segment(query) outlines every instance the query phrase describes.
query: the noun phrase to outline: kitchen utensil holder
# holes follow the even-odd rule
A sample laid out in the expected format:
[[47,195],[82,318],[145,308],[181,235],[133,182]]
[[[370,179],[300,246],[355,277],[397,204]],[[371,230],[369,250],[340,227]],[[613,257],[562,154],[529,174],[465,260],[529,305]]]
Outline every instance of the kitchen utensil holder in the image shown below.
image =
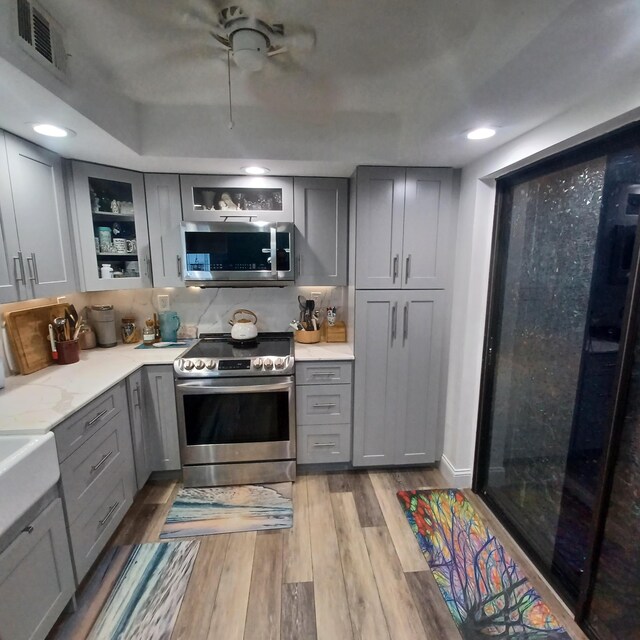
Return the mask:
[[62,341],[56,341],[56,347],[58,354],[57,364],[72,364],[78,362],[80,358],[80,348],[78,339],[74,340]]
[[311,344],[320,342],[321,335],[321,331],[319,330],[304,331],[306,330],[294,331],[294,341],[305,344]]

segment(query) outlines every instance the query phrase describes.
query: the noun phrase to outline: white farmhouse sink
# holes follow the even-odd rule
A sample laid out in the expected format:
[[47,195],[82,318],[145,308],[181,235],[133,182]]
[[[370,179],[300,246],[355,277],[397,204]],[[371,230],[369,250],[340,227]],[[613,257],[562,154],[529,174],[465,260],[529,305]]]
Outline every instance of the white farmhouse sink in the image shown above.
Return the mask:
[[55,442],[53,432],[42,435],[29,436],[13,435],[0,436],[0,536],[51,488],[56,484],[60,474]]

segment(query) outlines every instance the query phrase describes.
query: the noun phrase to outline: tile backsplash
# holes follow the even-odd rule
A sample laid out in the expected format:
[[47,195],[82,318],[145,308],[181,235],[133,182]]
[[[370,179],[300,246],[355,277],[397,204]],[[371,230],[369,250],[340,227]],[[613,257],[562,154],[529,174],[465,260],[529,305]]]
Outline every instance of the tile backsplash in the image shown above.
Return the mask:
[[[98,304],[113,304],[116,312],[117,329],[123,316],[133,316],[140,327],[144,325],[144,320],[158,311],[157,295],[169,295],[171,309],[177,312],[183,325],[196,325],[200,332],[230,332],[228,321],[236,309],[251,309],[258,317],[258,330],[264,332],[288,331],[290,320],[300,315],[298,296],[311,297],[318,293],[318,307],[324,309],[329,306],[338,307],[338,320],[346,320],[346,287],[300,287],[290,286],[281,288],[270,287],[250,288],[179,288],[123,290],[104,292],[76,293],[65,296],[65,302],[73,303],[79,311],[86,306]],[[0,315],[7,311],[56,302],[56,298],[0,305]]]

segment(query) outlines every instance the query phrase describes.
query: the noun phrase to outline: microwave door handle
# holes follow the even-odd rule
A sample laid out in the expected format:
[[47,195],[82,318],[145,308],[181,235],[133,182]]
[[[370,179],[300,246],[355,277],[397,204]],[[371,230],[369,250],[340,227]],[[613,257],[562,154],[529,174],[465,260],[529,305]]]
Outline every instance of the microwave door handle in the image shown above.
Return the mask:
[[176,387],[181,393],[188,394],[215,394],[258,393],[264,393],[276,391],[288,391],[292,389],[293,384],[289,382],[277,383],[265,385],[251,385],[229,386],[216,386],[194,385],[186,383],[176,385]]
[[271,271],[273,279],[277,279],[277,243],[276,226],[274,225],[270,227],[270,237],[271,259]]

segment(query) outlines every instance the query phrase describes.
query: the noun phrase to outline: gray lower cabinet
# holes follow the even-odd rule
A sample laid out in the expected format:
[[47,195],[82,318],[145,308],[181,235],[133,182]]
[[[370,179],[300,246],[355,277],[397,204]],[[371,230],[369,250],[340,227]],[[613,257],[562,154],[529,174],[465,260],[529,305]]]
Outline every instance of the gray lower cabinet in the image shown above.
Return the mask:
[[12,640],[43,640],[73,595],[75,587],[61,500],[56,498],[28,524],[9,546],[0,555],[0,637]]
[[131,432],[135,465],[137,487],[139,491],[146,483],[151,473],[152,457],[151,438],[149,433],[144,390],[144,370],[140,369],[127,378],[127,389],[131,427]]
[[146,422],[146,432],[149,437],[148,448],[150,459],[150,466],[152,471],[172,471],[181,469],[177,422],[177,415],[173,371],[172,365],[144,366],[144,395]]
[[452,169],[428,168],[374,167],[359,167],[356,174],[355,186],[356,220],[356,288],[361,289],[441,289],[446,287],[450,259],[449,236],[451,212],[453,174]]
[[296,270],[295,279],[297,285],[323,286],[346,286],[347,282],[348,210],[348,180],[341,178],[294,178],[294,219],[296,230],[295,248],[296,252]]
[[184,286],[183,276],[181,231],[182,211],[179,176],[174,174],[145,174],[144,178],[147,207],[148,225],[154,287],[171,287]]
[[297,464],[330,463],[342,463],[351,461],[352,390],[351,381],[351,370],[352,366],[350,362],[305,362],[296,364],[296,411],[297,433]]
[[355,336],[354,417],[353,466],[368,466],[422,464],[434,462],[438,456],[436,449],[438,432],[442,427],[439,403],[441,376],[443,321],[445,291],[359,291],[356,295],[356,325],[358,329]]
[[54,153],[6,133],[0,139],[3,157],[0,161],[0,262],[0,303],[10,301],[53,296],[77,290],[77,286],[72,255],[68,213],[66,202],[61,158]]
[[62,493],[77,585],[81,582],[131,505],[136,491],[136,483],[126,386],[124,382],[120,382],[73,416],[69,418],[54,429],[60,463]]

